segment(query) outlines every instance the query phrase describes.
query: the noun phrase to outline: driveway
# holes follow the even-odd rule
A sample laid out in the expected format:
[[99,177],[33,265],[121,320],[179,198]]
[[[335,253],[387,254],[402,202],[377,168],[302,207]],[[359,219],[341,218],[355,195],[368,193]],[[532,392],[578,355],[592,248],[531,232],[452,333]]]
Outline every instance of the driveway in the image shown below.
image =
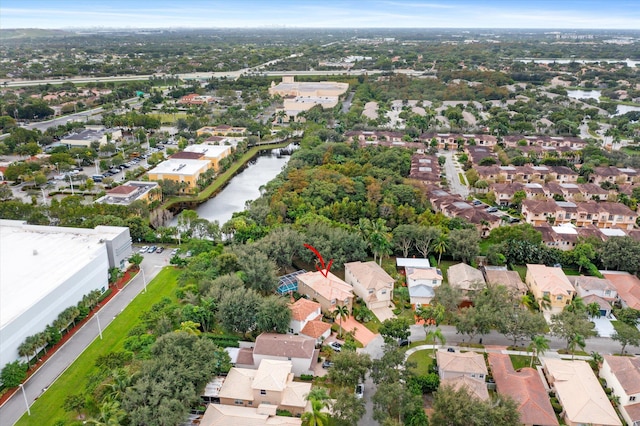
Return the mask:
[[[357,322],[353,316],[350,316],[346,319],[342,320],[342,326],[343,330],[347,331],[351,331],[355,330],[355,339],[361,343],[365,348],[369,343],[375,339],[377,335],[372,332],[366,328],[362,323]],[[340,320],[337,321],[340,323]]]
[[388,307],[382,307],[378,308],[375,308],[371,310],[381,323],[387,319],[391,319],[396,317],[393,313],[392,309]]
[[600,337],[610,337],[615,331],[615,330],[611,322],[612,320],[616,320],[616,318],[612,316],[611,318],[602,317],[598,318],[592,318],[591,320],[595,325],[595,329]]

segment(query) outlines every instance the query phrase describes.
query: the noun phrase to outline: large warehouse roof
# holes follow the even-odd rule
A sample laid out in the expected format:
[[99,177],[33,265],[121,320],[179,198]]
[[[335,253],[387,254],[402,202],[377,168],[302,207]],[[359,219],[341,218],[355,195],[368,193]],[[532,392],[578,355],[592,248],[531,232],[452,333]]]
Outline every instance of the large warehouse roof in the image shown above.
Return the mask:
[[47,295],[59,285],[98,256],[105,253],[104,240],[112,238],[121,233],[124,228],[99,226],[95,229],[84,229],[26,225],[20,221],[0,220],[0,329]]

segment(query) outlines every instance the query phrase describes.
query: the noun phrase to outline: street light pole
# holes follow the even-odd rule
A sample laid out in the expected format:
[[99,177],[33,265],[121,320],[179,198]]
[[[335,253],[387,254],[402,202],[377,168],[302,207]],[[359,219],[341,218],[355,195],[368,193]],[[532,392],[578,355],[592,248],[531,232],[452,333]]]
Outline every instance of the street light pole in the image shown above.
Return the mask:
[[144,291],[146,294],[147,288],[147,284],[146,277],[144,271],[144,270],[141,265],[140,268],[140,270],[142,274],[143,281],[144,287]]
[[99,315],[96,311],[96,318],[99,331],[99,334],[102,341],[102,339],[103,338],[101,324],[99,319]]
[[30,408],[26,395],[25,388],[24,390],[24,386],[22,383],[18,385],[22,390],[23,395],[25,403],[27,410],[27,412],[29,416],[31,415]]
[[69,178],[71,187],[72,195],[75,195],[74,190],[72,179],[72,177],[69,173]]

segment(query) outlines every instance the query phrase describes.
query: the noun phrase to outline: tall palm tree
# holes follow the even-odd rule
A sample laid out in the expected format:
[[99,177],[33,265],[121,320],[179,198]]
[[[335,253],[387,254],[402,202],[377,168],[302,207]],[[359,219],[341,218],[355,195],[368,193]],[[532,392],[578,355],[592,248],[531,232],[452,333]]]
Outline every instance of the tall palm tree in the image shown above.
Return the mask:
[[348,318],[349,314],[350,314],[348,306],[344,305],[339,305],[334,309],[333,313],[339,320],[339,324],[340,328],[339,335],[340,337],[342,334],[342,325],[343,319],[344,319]]
[[326,401],[310,399],[312,411],[306,412],[302,415],[302,424],[305,426],[327,426],[329,423],[329,418],[328,414],[321,411],[328,406]]
[[574,359],[574,352],[577,345],[579,347],[583,350],[586,345],[586,343],[584,338],[585,337],[580,334],[577,333],[572,336],[568,343],[568,348],[571,352],[572,354],[572,359]]
[[448,247],[448,241],[446,235],[442,234],[441,234],[434,246],[433,251],[438,254],[438,261],[437,265],[439,266],[441,261],[441,257],[443,253],[447,251]]
[[537,335],[532,338],[529,348],[532,352],[530,364],[530,367],[532,367],[534,358],[544,354],[550,347],[549,344],[549,340],[543,335]]
[[435,354],[435,341],[439,341],[441,345],[447,344],[446,343],[446,338],[442,332],[439,328],[429,331],[426,335],[426,340],[432,340],[433,346],[433,354]]
[[548,310],[551,308],[551,300],[549,295],[544,295],[542,299],[539,302],[539,308],[541,311]]
[[600,318],[601,316],[600,308],[598,304],[599,303],[594,302],[589,304],[586,307],[586,311],[590,318]]

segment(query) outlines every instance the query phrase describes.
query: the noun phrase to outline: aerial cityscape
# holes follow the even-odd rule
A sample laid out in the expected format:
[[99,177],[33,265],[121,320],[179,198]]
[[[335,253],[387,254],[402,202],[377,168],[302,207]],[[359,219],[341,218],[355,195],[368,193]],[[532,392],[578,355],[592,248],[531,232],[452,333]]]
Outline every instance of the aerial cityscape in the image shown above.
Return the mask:
[[181,2],[5,1],[0,6],[0,425],[291,426],[640,425],[640,10],[635,1],[392,0]]

